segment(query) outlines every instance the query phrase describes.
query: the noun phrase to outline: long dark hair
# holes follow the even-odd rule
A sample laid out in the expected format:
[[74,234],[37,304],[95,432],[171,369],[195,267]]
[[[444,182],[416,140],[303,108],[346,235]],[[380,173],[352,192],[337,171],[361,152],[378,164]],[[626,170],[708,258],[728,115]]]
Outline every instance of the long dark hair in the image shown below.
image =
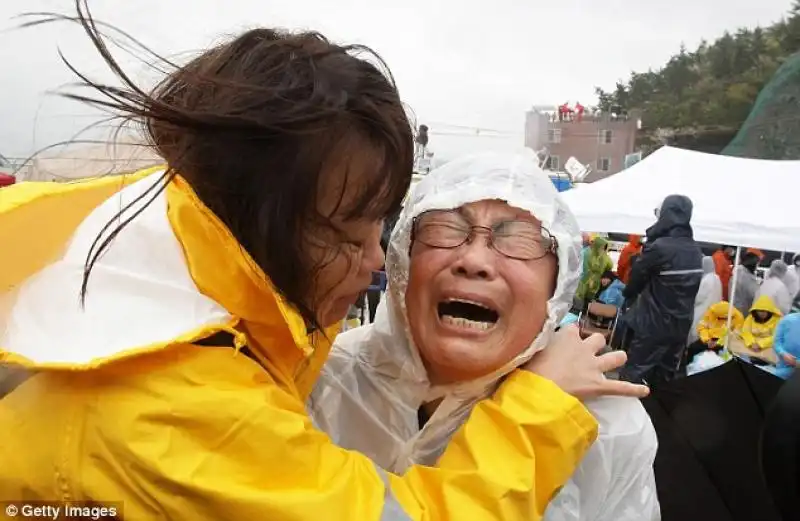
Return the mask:
[[[183,66],[177,66],[119,30],[92,19],[87,0],[76,0],[76,17],[47,13],[31,13],[27,26],[61,20],[79,22],[100,55],[121,82],[121,87],[101,84],[89,79],[64,58],[65,64],[81,79],[79,87],[91,90],[63,93],[67,97],[99,108],[141,125],[149,143],[169,164],[160,181],[141,197],[153,200],[177,174],[183,176],[201,199],[222,221],[289,303],[314,327],[320,326],[310,298],[318,271],[332,258],[312,266],[306,254],[308,231],[314,226],[334,227],[329,215],[321,215],[317,208],[320,185],[336,164],[347,165],[347,157],[366,154],[376,164],[366,180],[360,178],[358,194],[344,207],[341,193],[338,211],[348,219],[381,219],[398,211],[410,184],[414,148],[411,127],[390,72],[380,57],[369,48],[358,45],[336,45],[317,32],[294,33],[265,28],[250,30],[227,42],[207,50]],[[128,39],[170,71],[151,93],[144,90],[123,71],[113,56],[99,27],[114,31],[114,37]],[[97,237],[86,261],[81,297],[84,301],[92,268],[113,240],[144,208],[137,200],[121,210]]]

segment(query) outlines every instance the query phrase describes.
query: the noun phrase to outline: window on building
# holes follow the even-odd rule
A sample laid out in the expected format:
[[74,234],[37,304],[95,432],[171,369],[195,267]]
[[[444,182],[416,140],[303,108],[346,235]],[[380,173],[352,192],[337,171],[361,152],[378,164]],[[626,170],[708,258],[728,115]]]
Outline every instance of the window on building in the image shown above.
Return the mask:
[[613,139],[613,134],[612,130],[600,130],[599,132],[598,139],[601,144],[611,144]]
[[611,159],[606,157],[602,157],[597,159],[597,170],[602,172],[606,172],[610,171],[611,167]]
[[549,170],[556,171],[560,171],[560,160],[559,156],[549,155],[546,163],[545,168]]
[[557,128],[555,129],[548,129],[548,134],[547,138],[549,143],[561,143],[562,129]]

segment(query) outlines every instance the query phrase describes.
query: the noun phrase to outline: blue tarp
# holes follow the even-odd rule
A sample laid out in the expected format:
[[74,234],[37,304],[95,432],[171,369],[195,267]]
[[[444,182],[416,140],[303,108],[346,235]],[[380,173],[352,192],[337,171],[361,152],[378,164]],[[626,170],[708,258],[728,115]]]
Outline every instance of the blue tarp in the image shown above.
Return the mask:
[[563,192],[568,190],[572,188],[572,184],[568,176],[549,175],[550,178],[556,188],[558,192]]

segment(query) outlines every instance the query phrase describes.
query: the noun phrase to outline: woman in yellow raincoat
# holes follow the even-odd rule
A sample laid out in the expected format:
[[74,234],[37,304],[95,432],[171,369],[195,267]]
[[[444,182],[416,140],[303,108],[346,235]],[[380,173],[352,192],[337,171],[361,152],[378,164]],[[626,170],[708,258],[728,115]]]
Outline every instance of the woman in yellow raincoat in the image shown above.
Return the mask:
[[770,297],[763,295],[756,300],[751,308],[742,328],[742,340],[747,347],[756,351],[761,351],[772,347],[777,326],[781,319],[783,314]]
[[[494,395],[476,406],[468,422],[455,434],[436,467],[412,467],[402,476],[389,475],[361,454],[339,448],[312,425],[304,406],[346,311],[383,262],[379,240],[383,218],[396,211],[409,186],[414,139],[392,80],[363,57],[367,49],[334,45],[316,33],[291,34],[257,28],[205,52],[168,76],[151,95],[141,90],[116,68],[126,89],[91,84],[102,96],[80,98],[139,119],[169,166],[133,175],[69,184],[23,183],[4,190],[0,203],[0,243],[5,261],[0,276],[0,361],[19,374],[0,402],[0,497],[4,500],[124,502],[124,520],[292,519],[297,520],[533,520],[566,481],[597,433],[597,423],[574,396],[641,393],[641,389],[603,379],[603,373],[625,361],[618,354],[596,356],[597,343],[570,338],[510,375]],[[79,0],[79,21],[112,66],[116,67]]]

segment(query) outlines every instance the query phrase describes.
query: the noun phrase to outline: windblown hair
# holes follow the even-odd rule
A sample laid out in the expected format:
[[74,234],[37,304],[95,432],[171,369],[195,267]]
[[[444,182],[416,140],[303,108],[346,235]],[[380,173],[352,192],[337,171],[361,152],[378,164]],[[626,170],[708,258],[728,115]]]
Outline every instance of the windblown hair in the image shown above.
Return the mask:
[[[344,207],[341,191],[338,208],[349,219],[382,219],[398,211],[410,184],[414,148],[411,127],[390,72],[379,56],[367,47],[356,45],[336,45],[317,32],[294,33],[264,28],[250,30],[227,42],[207,50],[181,67],[171,63],[117,29],[93,20],[86,0],[76,0],[76,17],[35,12],[29,26],[63,19],[79,23],[122,86],[103,85],[89,79],[64,58],[66,64],[81,80],[80,87],[90,89],[92,93],[70,92],[63,95],[141,124],[151,145],[169,163],[161,181],[142,197],[155,198],[176,175],[182,175],[202,200],[222,221],[288,302],[297,308],[310,326],[320,327],[309,296],[313,293],[317,274],[327,261],[313,265],[304,252],[309,230],[315,226],[333,226],[329,216],[317,211],[320,186],[329,175],[345,175],[348,158],[358,154],[375,161],[367,179],[359,178],[358,195]],[[118,65],[98,27],[114,30],[171,69],[151,93],[142,89]],[[110,222],[97,238],[86,261],[81,300],[85,297],[92,268],[117,234],[144,209],[130,210],[136,200]],[[331,171],[338,165],[345,166],[343,174]]]

